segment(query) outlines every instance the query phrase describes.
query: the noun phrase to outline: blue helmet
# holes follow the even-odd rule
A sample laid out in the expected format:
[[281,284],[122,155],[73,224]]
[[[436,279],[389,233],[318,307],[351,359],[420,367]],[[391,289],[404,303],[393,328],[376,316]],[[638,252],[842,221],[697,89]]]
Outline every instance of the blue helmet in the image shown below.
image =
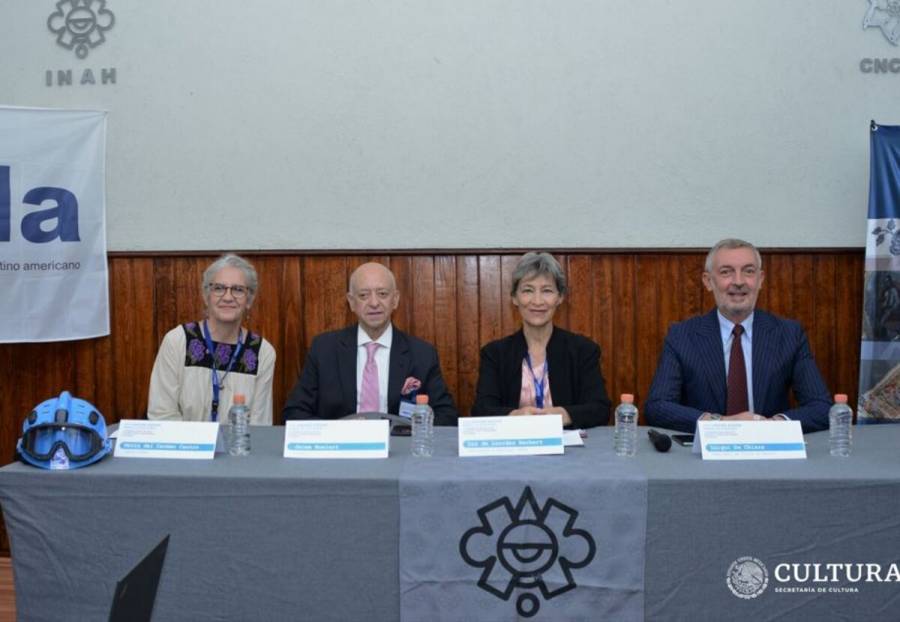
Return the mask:
[[95,407],[87,401],[72,397],[69,392],[63,391],[58,398],[51,398],[39,404],[26,418],[23,424],[23,435],[17,446],[17,451],[23,460],[35,466],[47,469],[73,469],[97,462],[110,452],[111,444],[107,436],[105,420]]

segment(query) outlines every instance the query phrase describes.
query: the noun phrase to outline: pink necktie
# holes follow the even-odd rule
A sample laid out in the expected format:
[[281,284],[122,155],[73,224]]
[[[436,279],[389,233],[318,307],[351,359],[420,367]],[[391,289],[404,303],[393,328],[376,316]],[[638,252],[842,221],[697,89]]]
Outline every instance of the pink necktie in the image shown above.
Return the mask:
[[376,342],[370,342],[366,344],[367,358],[363,373],[360,391],[360,412],[378,412],[380,408],[379,384],[378,369],[375,359],[375,352],[382,345]]

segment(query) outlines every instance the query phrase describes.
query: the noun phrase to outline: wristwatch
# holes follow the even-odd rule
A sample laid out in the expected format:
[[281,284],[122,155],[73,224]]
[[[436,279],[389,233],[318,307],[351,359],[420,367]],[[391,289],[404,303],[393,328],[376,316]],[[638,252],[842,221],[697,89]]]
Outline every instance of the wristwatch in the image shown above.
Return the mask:
[[708,412],[703,414],[703,416],[707,420],[714,420],[712,421],[720,420],[722,419],[722,415],[714,413],[708,413]]

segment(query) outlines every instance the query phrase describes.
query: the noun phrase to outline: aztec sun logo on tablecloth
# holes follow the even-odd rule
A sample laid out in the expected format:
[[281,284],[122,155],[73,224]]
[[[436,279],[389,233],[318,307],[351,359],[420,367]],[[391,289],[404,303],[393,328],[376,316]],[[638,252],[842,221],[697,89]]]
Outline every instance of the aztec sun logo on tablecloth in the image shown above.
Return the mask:
[[[462,558],[470,566],[483,569],[477,586],[507,602],[516,588],[539,591],[546,601],[577,587],[571,571],[587,566],[595,556],[596,546],[592,537],[586,530],[573,528],[579,512],[550,497],[542,508],[537,503],[530,487],[526,487],[515,506],[508,497],[502,497],[476,510],[482,525],[470,529],[463,534],[459,547]],[[540,601],[536,595],[527,591],[518,596],[515,607],[521,617],[533,617],[540,609]],[[560,550],[561,541],[568,538],[581,540],[577,549],[584,554],[577,559],[569,559]],[[562,584],[552,589],[545,581],[545,575],[553,570],[557,565],[563,577]],[[480,538],[488,538],[485,546],[479,547],[475,541]],[[556,533],[550,526],[564,524],[560,533]],[[480,559],[482,550],[490,553]]]

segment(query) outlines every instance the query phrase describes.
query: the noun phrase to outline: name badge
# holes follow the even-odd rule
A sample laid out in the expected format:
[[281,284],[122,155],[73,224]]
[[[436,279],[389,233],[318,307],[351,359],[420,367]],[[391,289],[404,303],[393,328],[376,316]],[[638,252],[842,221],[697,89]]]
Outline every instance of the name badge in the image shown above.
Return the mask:
[[562,415],[552,415],[532,416],[470,417],[460,418],[458,424],[458,449],[460,457],[564,454],[562,422]]
[[399,410],[398,415],[407,419],[411,419],[413,411],[417,405],[413,402],[401,399],[399,406]]
[[698,421],[698,430],[703,460],[761,460],[784,459],[805,459],[807,456],[800,421]]
[[337,420],[333,421],[313,420],[300,421],[292,420],[285,423],[284,458],[331,459],[387,458],[389,454],[389,442],[390,422],[386,420]]
[[192,422],[172,421],[126,420],[120,421],[117,433],[114,456],[118,458],[201,459],[213,459],[216,447],[219,426],[218,422]]

